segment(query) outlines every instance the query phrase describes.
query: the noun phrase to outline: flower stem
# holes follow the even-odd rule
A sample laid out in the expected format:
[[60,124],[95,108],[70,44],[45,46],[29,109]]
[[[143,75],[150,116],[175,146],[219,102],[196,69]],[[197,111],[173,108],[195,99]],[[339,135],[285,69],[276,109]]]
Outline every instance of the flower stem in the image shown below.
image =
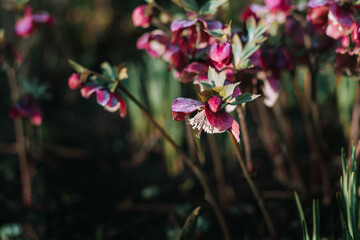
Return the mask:
[[264,201],[259,192],[255,184],[252,180],[248,171],[247,170],[245,163],[242,157],[241,151],[234,136],[231,131],[228,131],[229,136],[235,150],[236,154],[238,160],[244,176],[255,198],[264,218],[266,225],[271,237],[273,238],[276,236],[276,232],[272,221],[267,209],[266,208]]
[[251,151],[251,146],[248,131],[245,116],[244,109],[240,105],[236,107],[236,108],[238,115],[240,124],[241,132],[242,137],[244,146],[245,153],[245,157],[247,168],[249,172],[252,172],[253,168],[252,162]]
[[[149,121],[158,131],[161,135],[183,158],[185,163],[190,169],[194,174],[200,183],[205,193],[205,200],[207,200],[213,209],[221,228],[223,234],[224,240],[229,240],[231,239],[227,224],[224,217],[222,211],[221,213],[220,207],[210,186],[208,178],[205,172],[201,168],[201,167],[194,163],[188,155],[172,138],[166,131],[166,130],[161,127],[151,115],[149,111],[127,90],[124,86],[119,83],[118,88],[139,107],[142,112]],[[88,70],[93,74],[106,80],[111,80],[104,76],[94,71]]]
[[[27,163],[26,143],[24,131],[23,122],[21,118],[14,118],[14,126],[16,142],[16,150],[18,157],[20,174],[22,187],[22,192],[23,204],[27,206],[31,205],[31,177],[29,172],[28,161]],[[12,102],[15,102],[19,100],[19,89],[17,83],[16,74],[14,69],[9,65],[6,70],[10,90],[11,98]]]

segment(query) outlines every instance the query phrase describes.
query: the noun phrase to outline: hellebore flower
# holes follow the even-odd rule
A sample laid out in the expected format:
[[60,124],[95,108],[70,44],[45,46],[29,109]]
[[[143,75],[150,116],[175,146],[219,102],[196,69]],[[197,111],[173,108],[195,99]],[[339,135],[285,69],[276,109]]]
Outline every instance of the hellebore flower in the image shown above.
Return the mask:
[[147,15],[147,13],[146,13],[148,5],[141,5],[134,9],[132,16],[133,24],[136,26],[140,26],[144,28],[148,28],[150,25],[152,19],[152,15]]
[[172,105],[172,110],[173,120],[180,121],[184,119],[186,115],[190,114],[197,111],[197,114],[189,120],[189,124],[195,129],[199,129],[197,135],[199,137],[202,131],[212,134],[217,133],[221,133],[227,130],[231,130],[238,142],[240,142],[239,131],[239,125],[233,118],[231,114],[226,111],[226,107],[230,105],[237,105],[254,100],[259,95],[245,94],[239,94],[237,90],[239,83],[225,85],[226,74],[223,72],[219,74],[213,68],[209,68],[208,77],[210,81],[202,81],[201,84],[204,90],[199,93],[200,101],[188,98],[182,98],[182,97],[175,99]]
[[14,103],[11,109],[10,113],[10,117],[13,119],[20,117],[28,119],[31,119],[33,124],[37,126],[41,124],[42,122],[42,112],[40,108],[35,102],[32,95],[28,94],[27,94],[23,96],[23,98],[18,102]]
[[54,20],[52,16],[50,16],[48,12],[44,11],[34,14],[32,14],[32,9],[31,7],[27,7],[25,11],[25,16],[17,21],[15,25],[15,35],[19,37],[25,37],[29,36],[37,29],[40,24],[45,24],[52,25],[54,24]]
[[150,33],[146,33],[139,38],[137,42],[137,48],[139,49],[143,49],[147,51],[151,57],[156,58],[161,57],[165,52],[167,45],[171,43],[169,38],[163,31],[159,30],[155,30]]
[[120,117],[125,118],[126,114],[126,104],[124,100],[116,93],[114,93],[110,92],[107,88],[96,83],[86,83],[84,87],[82,87],[80,91],[82,96],[87,99],[94,95],[96,95],[97,100],[98,104],[104,107],[104,109],[110,112],[114,112],[118,110],[119,110]]
[[82,87],[83,87],[84,84],[81,82],[80,75],[79,73],[75,73],[71,75],[68,80],[68,84],[69,88],[73,90],[78,89]]

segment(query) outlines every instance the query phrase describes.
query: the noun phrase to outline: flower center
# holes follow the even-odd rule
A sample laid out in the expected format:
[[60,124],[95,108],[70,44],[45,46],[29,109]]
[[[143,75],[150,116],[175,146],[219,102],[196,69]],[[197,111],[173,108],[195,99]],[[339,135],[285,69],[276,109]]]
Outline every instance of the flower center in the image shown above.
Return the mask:
[[218,96],[214,96],[212,97],[208,100],[208,104],[210,109],[212,112],[216,112],[221,108],[222,102],[222,98]]

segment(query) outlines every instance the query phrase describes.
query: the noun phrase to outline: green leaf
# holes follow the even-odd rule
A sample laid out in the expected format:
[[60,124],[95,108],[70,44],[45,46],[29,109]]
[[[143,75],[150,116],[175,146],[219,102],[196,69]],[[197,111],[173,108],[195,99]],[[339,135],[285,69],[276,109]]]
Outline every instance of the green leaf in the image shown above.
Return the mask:
[[233,94],[237,86],[238,87],[240,83],[240,82],[233,84],[225,85],[226,89],[225,87],[225,94],[224,98],[228,98],[231,99],[231,97]]
[[216,38],[220,38],[224,36],[226,33],[223,29],[216,29],[212,30],[203,30],[208,33],[214,37]]
[[187,218],[185,223],[177,239],[178,240],[190,240],[192,239],[196,229],[197,223],[198,218],[201,207],[199,206],[191,212],[191,213]]
[[237,105],[248,102],[252,101],[259,97],[260,95],[253,94],[249,93],[245,93],[240,95],[235,98],[235,101],[230,103],[232,105]]
[[317,200],[313,200],[313,235],[312,240],[320,240],[320,220],[319,205],[319,201]]
[[101,65],[101,67],[103,75],[110,79],[114,81],[116,80],[116,75],[114,73],[112,66],[107,62],[103,62]]
[[228,2],[228,0],[210,0],[202,6],[200,10],[200,15],[204,15],[211,14],[211,15],[215,14],[218,8],[224,4]]
[[208,74],[208,78],[210,82],[214,82],[214,86],[224,86],[224,84],[226,77],[226,73],[223,71],[218,74],[214,68],[210,67],[209,66]]
[[209,82],[205,81],[201,81],[200,84],[203,86],[204,90],[212,89],[213,87]]
[[241,61],[241,57],[243,48],[239,35],[236,33],[235,33],[232,39],[232,43],[233,55],[235,68],[238,69],[240,68]]
[[303,235],[303,239],[306,240],[310,240],[310,238],[308,232],[307,226],[304,214],[302,206],[299,198],[297,192],[294,192],[296,204],[299,216],[302,229]]
[[197,12],[199,11],[199,7],[195,0],[173,0],[174,3],[183,8],[186,10],[190,11]]
[[83,73],[85,70],[85,68],[76,62],[70,59],[68,61],[72,68],[78,73]]

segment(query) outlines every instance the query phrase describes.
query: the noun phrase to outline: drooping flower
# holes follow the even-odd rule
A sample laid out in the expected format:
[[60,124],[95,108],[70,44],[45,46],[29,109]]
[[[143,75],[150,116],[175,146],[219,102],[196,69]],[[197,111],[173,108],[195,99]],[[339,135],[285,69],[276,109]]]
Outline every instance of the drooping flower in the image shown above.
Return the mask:
[[140,26],[144,28],[148,28],[150,26],[152,18],[152,14],[148,15],[147,14],[147,9],[148,5],[141,5],[134,9],[134,10],[132,14],[132,19],[135,26]]
[[110,92],[107,88],[96,83],[90,82],[88,83],[87,83],[82,87],[80,91],[82,96],[87,99],[94,95],[96,95],[97,101],[98,104],[104,107],[104,109],[110,112],[115,112],[118,110],[121,117],[124,118],[126,117],[126,104],[124,100],[116,93],[114,93]]
[[14,103],[11,109],[10,113],[10,117],[13,119],[20,117],[27,119],[31,119],[33,124],[37,126],[41,124],[42,122],[42,112],[40,108],[35,102],[32,95],[28,94],[25,94],[19,102]]
[[37,13],[33,14],[32,12],[32,8],[30,6],[26,8],[24,17],[23,17],[16,22],[15,27],[15,35],[19,37],[25,37],[29,36],[37,29],[39,25],[44,24],[52,25],[54,24],[54,20],[53,18],[48,12],[44,11]]
[[208,79],[207,75],[209,67],[205,64],[198,62],[193,62],[185,67],[181,73],[180,77],[180,81],[184,83],[188,83],[192,81],[193,81],[194,84],[197,84],[201,82],[199,81],[207,81]]
[[189,123],[193,128],[198,130],[197,136],[199,137],[202,131],[212,134],[217,133],[221,133],[227,130],[231,130],[238,142],[240,141],[239,132],[239,125],[233,118],[231,114],[226,111],[226,107],[230,105],[236,105],[251,101],[257,97],[257,95],[247,94],[240,94],[237,90],[239,83],[225,85],[226,74],[223,72],[219,74],[213,68],[209,68],[209,72],[208,75],[209,81],[202,81],[201,84],[204,90],[199,93],[200,101],[188,98],[182,98],[182,97],[175,99],[172,105],[172,110],[173,120],[180,121],[184,119],[186,115],[190,114],[197,111],[197,113],[193,118],[189,119]]

